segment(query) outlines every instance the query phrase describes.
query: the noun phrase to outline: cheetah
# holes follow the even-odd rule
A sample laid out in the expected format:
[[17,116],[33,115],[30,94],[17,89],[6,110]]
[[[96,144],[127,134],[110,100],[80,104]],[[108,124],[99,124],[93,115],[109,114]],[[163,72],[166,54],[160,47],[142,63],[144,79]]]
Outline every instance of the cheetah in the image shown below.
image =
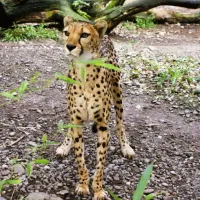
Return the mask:
[[[68,84],[68,110],[70,118],[70,123],[76,125],[81,125],[86,121],[94,121],[93,132],[98,132],[97,153],[97,160],[96,171],[93,178],[92,187],[94,194],[94,200],[98,200],[109,199],[103,189],[102,182],[105,159],[110,137],[108,126],[111,108],[111,101],[113,97],[116,114],[116,130],[120,143],[122,152],[125,157],[132,158],[135,154],[133,150],[130,146],[124,130],[123,121],[122,90],[120,84],[120,72],[88,64],[77,63],[76,61],[82,59],[88,60],[100,58],[102,57],[107,58],[107,62],[112,64],[118,67],[118,59],[112,43],[108,36],[104,35],[107,28],[107,21],[101,20],[94,24],[86,22],[76,22],[69,16],[64,17],[64,28],[63,35],[66,53],[72,63],[72,66],[69,70],[68,77],[82,83],[81,85],[75,84]],[[57,154],[66,156],[73,145],[75,152],[76,160],[78,167],[79,182],[76,188],[76,192],[82,195],[89,194],[89,177],[84,158],[84,147],[82,131],[82,127],[75,127],[69,129],[66,137],[62,145],[57,150]],[[81,75],[81,67],[85,67],[85,73],[84,80]]]

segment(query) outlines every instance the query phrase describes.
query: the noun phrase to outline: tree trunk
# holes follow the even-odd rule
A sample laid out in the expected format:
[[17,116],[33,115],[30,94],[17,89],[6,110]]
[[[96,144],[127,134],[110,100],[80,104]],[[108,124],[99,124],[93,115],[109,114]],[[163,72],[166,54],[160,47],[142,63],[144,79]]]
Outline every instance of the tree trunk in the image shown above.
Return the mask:
[[129,19],[129,20],[136,21],[137,18],[145,18],[149,16],[149,14],[153,14],[155,17],[154,21],[158,23],[162,23],[166,22],[171,23],[200,23],[200,9],[191,10],[191,9],[177,7],[171,6],[161,6],[154,8],[147,11],[148,12],[144,12],[131,16]]
[[159,22],[164,23],[162,22],[175,23],[199,23],[200,21],[200,9],[191,10],[191,9],[177,7],[171,6],[160,6],[152,9],[147,12],[148,13],[152,13],[156,17],[156,21]]
[[[78,20],[89,21],[84,18],[78,14],[78,10],[75,10],[72,4],[75,0],[0,0],[0,27],[8,27],[14,22],[16,23],[31,20],[36,19],[38,18],[32,18],[29,16],[38,16],[34,13],[44,12],[45,16],[40,16],[43,20],[50,21],[62,21],[63,16],[70,15],[74,18]],[[90,2],[90,6],[81,8],[83,12],[84,12],[91,16],[91,20],[105,19],[108,23],[108,34],[114,28],[122,21],[125,20],[132,15],[149,10],[160,5],[172,5],[190,8],[200,8],[200,0],[132,0],[131,3],[123,5],[125,0],[107,0],[91,1],[83,0],[86,2]]]

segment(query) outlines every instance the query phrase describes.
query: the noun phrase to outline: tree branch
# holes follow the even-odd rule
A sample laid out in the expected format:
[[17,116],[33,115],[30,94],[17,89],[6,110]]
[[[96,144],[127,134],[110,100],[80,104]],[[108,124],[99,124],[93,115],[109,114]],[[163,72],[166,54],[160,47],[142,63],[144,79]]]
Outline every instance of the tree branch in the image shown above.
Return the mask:
[[69,15],[78,20],[87,21],[87,20],[72,10],[71,5],[69,0],[23,0],[19,1],[9,0],[11,1],[4,0],[0,0],[0,16],[1,16],[3,12],[4,20],[0,19],[0,26],[5,27],[9,26],[10,25],[15,21],[16,21],[21,18],[24,18],[31,13],[38,12],[47,11],[60,10],[59,15],[56,12],[56,16],[59,16],[58,21],[59,20],[62,20],[63,16]]
[[137,0],[123,6],[119,6],[113,11],[114,10],[110,10],[111,11],[108,15],[109,10],[106,11],[107,12],[105,16],[104,14],[105,13],[101,13],[101,15],[104,15],[103,19],[104,18],[107,21],[109,26],[108,27],[107,33],[108,33],[114,29],[121,21],[125,20],[132,15],[149,10],[150,9],[156,7],[160,5],[168,5],[184,7],[189,8],[200,8],[200,0],[138,0],[140,1]]

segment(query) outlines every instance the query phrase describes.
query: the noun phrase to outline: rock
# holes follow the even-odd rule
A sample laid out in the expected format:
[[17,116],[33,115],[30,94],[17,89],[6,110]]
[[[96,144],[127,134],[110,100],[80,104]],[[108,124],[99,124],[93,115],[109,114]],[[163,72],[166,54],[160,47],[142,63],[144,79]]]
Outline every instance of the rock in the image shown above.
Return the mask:
[[164,182],[165,183],[162,183],[163,186],[168,187],[168,184]]
[[37,192],[39,193],[35,192],[30,194],[29,194],[26,199],[29,200],[45,200],[49,199],[50,196],[48,196],[50,195],[42,192]]
[[194,110],[193,113],[194,115],[198,115],[200,113],[196,110]]
[[42,192],[32,192],[34,193],[30,193],[27,197],[26,199],[29,200],[63,200],[61,198],[56,196],[57,195],[50,195],[46,193]]
[[173,200],[175,198],[172,196],[167,196],[162,198],[164,199],[162,200]]
[[0,196],[0,200],[7,200],[5,198],[1,197]]
[[160,37],[161,36],[163,36],[167,33],[163,31],[161,32],[159,32]]
[[52,195],[51,197],[50,195],[50,200],[63,200],[61,198],[56,196],[57,195]]
[[116,190],[120,190],[121,188],[121,186],[116,186],[118,185],[114,186],[114,187]]
[[154,189],[148,188],[144,191],[144,194],[150,194],[154,192]]
[[133,86],[137,86],[139,89],[140,85],[140,82],[139,81],[134,79],[132,82],[132,83]]
[[61,190],[63,191],[59,191],[58,194],[64,195],[69,193],[69,191],[67,190]]
[[10,132],[9,134],[10,136],[14,136],[15,134],[15,132]]
[[200,95],[200,85],[196,85],[198,86],[194,89],[194,94],[198,95],[199,93]]
[[111,146],[109,147],[111,151],[115,151],[116,148],[113,146]]
[[45,170],[50,170],[50,166],[46,165],[44,167]]
[[152,51],[155,51],[156,49],[156,48],[152,46],[148,46],[148,49]]
[[4,164],[2,165],[2,169],[8,169],[8,165]]
[[25,170],[21,164],[15,164],[13,167],[14,174],[15,173],[19,175],[21,175],[25,173]]
[[11,172],[9,170],[5,170],[1,172],[2,176],[5,176],[9,174]]
[[150,159],[146,158],[144,159],[145,163],[149,163],[150,161]]
[[29,140],[28,145],[35,147],[38,145],[34,142],[32,141],[31,140],[30,142]]
[[118,174],[116,174],[113,178],[113,180],[118,181],[120,180],[120,178]]

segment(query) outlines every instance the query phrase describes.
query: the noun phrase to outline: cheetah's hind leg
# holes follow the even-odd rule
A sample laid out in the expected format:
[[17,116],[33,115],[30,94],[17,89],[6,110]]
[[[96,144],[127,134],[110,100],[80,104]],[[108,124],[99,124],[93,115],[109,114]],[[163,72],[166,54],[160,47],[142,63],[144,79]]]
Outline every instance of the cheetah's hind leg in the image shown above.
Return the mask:
[[56,155],[61,156],[67,156],[70,150],[73,145],[73,141],[71,135],[70,130],[69,130],[66,135],[65,139],[61,146],[58,147],[56,151]]

